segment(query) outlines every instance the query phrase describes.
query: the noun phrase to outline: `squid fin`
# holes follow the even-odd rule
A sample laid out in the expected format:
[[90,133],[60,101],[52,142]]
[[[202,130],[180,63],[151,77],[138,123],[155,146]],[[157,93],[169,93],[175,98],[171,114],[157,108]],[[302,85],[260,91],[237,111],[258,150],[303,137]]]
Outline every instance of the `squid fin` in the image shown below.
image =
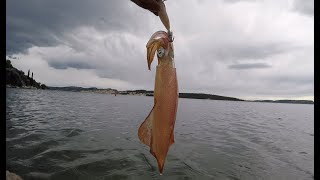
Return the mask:
[[141,142],[145,144],[150,147],[151,147],[151,138],[152,130],[153,114],[155,105],[153,107],[149,114],[145,120],[140,126],[138,130],[138,136]]

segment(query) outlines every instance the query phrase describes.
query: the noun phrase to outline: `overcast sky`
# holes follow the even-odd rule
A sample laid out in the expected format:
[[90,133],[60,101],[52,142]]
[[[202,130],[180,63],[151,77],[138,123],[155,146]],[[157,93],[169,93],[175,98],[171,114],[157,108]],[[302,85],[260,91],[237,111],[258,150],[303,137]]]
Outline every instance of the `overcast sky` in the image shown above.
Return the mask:
[[[175,39],[175,61],[180,92],[200,92],[249,99],[314,99],[314,0],[166,0],[166,5]],[[135,89],[144,89],[153,90],[154,84],[156,60],[150,72],[147,67],[146,54],[146,44],[151,35],[156,31],[165,29],[158,17],[128,0],[30,0],[26,1],[16,0],[6,1],[6,52],[8,57],[18,57],[12,60],[12,64],[26,73],[29,69],[33,72],[36,80],[49,86],[74,86],[108,88],[115,88],[120,90]]]

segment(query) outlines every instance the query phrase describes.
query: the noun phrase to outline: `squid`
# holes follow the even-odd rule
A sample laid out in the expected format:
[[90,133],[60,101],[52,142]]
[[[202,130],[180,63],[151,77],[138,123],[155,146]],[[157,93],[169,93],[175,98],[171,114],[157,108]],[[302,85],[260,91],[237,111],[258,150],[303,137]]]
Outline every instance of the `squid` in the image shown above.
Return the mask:
[[140,126],[138,130],[138,137],[142,143],[150,147],[150,153],[156,158],[159,171],[161,176],[163,171],[165,161],[169,148],[174,142],[174,129],[178,104],[178,85],[175,65],[174,62],[174,53],[173,44],[169,34],[164,31],[157,31],[152,35],[147,44],[147,59],[148,69],[151,70],[151,64],[154,58],[155,54],[157,54],[158,60],[158,64],[156,67],[156,71],[154,93],[154,105],[151,111],[144,121]]

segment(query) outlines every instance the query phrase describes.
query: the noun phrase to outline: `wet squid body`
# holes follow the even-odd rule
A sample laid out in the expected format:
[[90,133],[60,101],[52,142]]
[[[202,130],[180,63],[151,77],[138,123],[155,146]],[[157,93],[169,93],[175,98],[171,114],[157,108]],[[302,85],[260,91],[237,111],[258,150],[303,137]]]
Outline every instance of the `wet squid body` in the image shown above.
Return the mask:
[[146,46],[147,48],[147,61],[149,70],[154,57],[157,53],[158,60],[158,64],[156,67],[156,72],[154,94],[154,105],[151,111],[139,128],[138,135],[140,141],[150,147],[150,153],[156,158],[161,175],[162,173],[166,156],[170,146],[174,143],[174,128],[176,117],[178,102],[178,86],[175,66],[174,63],[174,53],[173,44],[165,31],[156,31],[151,37]]

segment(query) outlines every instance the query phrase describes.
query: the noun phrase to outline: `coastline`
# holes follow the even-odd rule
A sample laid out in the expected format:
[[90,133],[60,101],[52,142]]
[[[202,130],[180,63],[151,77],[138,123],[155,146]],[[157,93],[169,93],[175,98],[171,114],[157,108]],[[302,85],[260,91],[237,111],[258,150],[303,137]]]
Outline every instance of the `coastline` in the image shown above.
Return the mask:
[[[92,93],[105,94],[118,96],[116,95],[124,95],[145,96],[153,96],[153,91],[147,90],[133,90],[117,91],[119,90],[109,88],[105,89],[100,89],[93,87],[89,88],[77,87],[73,86],[63,87],[51,87],[49,86],[45,89],[41,89],[44,90],[51,90],[66,91],[71,92]],[[289,100],[285,99],[279,100],[245,100],[232,97],[223,96],[211,94],[199,93],[179,93],[179,98],[194,99],[220,100],[231,101],[253,102],[270,103],[276,103],[297,104],[314,104],[314,102],[310,100]],[[16,86],[6,85],[7,88],[29,89],[40,89],[32,86],[26,86],[18,87]]]

